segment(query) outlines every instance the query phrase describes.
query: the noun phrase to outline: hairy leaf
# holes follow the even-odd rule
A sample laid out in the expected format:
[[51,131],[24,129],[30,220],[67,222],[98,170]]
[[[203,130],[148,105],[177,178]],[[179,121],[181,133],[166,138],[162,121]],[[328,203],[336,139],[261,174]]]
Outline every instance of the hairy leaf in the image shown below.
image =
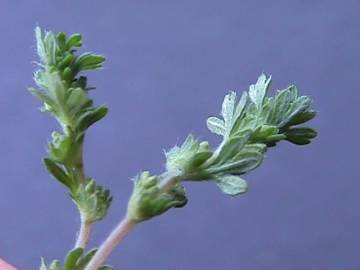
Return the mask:
[[235,196],[246,192],[248,188],[246,181],[239,177],[240,176],[232,175],[225,175],[223,176],[217,177],[214,181],[216,184],[221,190],[223,192],[228,195],[233,196]]

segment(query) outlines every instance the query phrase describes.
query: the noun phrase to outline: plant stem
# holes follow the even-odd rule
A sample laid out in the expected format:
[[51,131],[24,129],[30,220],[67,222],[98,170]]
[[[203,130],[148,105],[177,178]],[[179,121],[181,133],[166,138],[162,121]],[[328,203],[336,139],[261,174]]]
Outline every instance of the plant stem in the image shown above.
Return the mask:
[[[91,235],[92,227],[92,223],[86,221],[86,217],[83,214],[79,208],[80,212],[80,217],[81,221],[80,230],[78,234],[77,239],[75,244],[75,248],[81,248],[85,249],[86,246],[89,241]],[[80,183],[84,184],[86,180],[85,171],[84,173],[83,154],[83,145],[82,142],[79,148],[78,156],[77,160],[73,166],[74,166],[74,172],[77,179]]]
[[78,150],[77,157],[73,165],[74,167],[75,176],[80,183],[85,183],[86,179],[84,167],[83,154],[83,143],[81,143]]
[[160,183],[160,190],[163,192],[167,192],[172,189],[183,176],[177,172],[166,172],[159,176],[163,179],[162,180]]
[[[132,220],[131,218],[126,215],[120,222],[116,228],[112,231],[106,240],[105,240],[89,263],[85,270],[97,270],[107,259],[115,248],[129,233],[133,229],[137,223]],[[164,172],[161,176],[163,180],[161,181],[160,188],[162,192],[167,192],[176,185],[179,180],[181,176],[177,173]]]
[[85,270],[97,270],[105,262],[112,252],[117,245],[128,235],[131,230],[135,227],[136,223],[129,218],[130,217],[125,216],[118,225],[111,233],[101,246],[89,263]]
[[90,223],[81,218],[81,222],[80,231],[79,231],[75,246],[75,248],[85,248],[90,238],[91,233],[92,229],[92,223]]

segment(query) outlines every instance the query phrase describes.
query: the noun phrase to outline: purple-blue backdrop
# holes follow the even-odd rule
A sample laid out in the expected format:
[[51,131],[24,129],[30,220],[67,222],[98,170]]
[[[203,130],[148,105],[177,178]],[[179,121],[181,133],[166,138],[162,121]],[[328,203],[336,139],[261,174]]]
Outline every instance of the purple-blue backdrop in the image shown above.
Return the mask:
[[234,269],[251,270],[269,269],[316,270],[356,270],[360,268],[359,163],[359,86],[360,4],[359,0],[339,1],[205,1],[89,1],[1,0],[0,5],[1,60],[0,69],[1,160],[0,173],[0,257],[7,259],[22,270],[37,269],[40,256],[50,259],[61,258],[72,247],[79,222],[76,210],[61,186],[50,178],[41,165],[50,131],[56,126],[54,120],[38,111],[39,103],[25,89],[32,84],[33,61],[37,59],[32,31],[37,24],[55,31],[80,32],[84,34],[86,49],[106,55],[108,60],[103,70],[89,74],[91,84],[99,88],[92,93],[97,103],[106,103],[111,108],[108,117],[90,130],[86,143],[86,164],[88,173],[114,192],[114,202],[108,217],[95,228],[92,247],[100,242],[123,214],[132,186],[129,179],[144,168],[159,173],[163,168],[163,150],[182,140],[190,132],[214,142],[218,140],[206,130],[205,118],[219,112],[222,98],[228,89],[244,90],[261,72],[272,73],[276,90],[295,82],[303,93],[312,96],[319,114],[312,124],[321,133],[316,142],[305,148],[284,143],[268,153],[264,165],[248,176],[251,191],[244,196],[233,199],[226,197],[210,184],[187,184],[190,202],[186,208],[172,211],[139,227],[112,256],[110,262],[119,269],[136,270]]

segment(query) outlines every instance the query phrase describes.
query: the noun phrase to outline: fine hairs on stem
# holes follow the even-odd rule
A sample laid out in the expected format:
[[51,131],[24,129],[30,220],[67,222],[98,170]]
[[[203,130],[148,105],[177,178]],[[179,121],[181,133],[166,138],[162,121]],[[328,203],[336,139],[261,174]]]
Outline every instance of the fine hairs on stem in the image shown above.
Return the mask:
[[103,243],[86,268],[86,270],[97,270],[102,265],[103,265],[112,252],[122,241],[134,228],[136,225],[136,223],[132,221],[129,217],[125,216],[106,239]]
[[[96,270],[105,262],[112,252],[122,241],[134,228],[137,224],[133,220],[126,215],[119,223],[117,226],[110,234],[102,244],[99,249],[90,262],[86,269],[87,270]],[[165,179],[160,188],[162,192],[166,192],[174,186],[178,180],[177,176],[170,175],[167,180]]]
[[[90,239],[93,225],[91,222],[88,222],[86,216],[82,214],[81,210],[80,212],[80,229],[76,240],[75,247],[76,248],[80,248],[85,249]],[[86,182],[86,178],[84,170],[83,153],[83,146],[81,145],[78,164],[75,165],[75,170],[77,179],[79,179],[79,182],[84,183]]]
[[90,223],[85,220],[84,221],[82,217],[81,219],[81,223],[80,228],[75,245],[75,248],[80,248],[85,249],[90,239],[91,235],[92,227],[92,223]]
[[170,209],[184,207],[188,201],[184,185],[184,181],[197,183],[210,182],[217,186],[221,192],[229,196],[239,196],[247,191],[247,181],[243,178],[249,172],[254,170],[264,162],[265,153],[284,141],[299,145],[308,145],[317,135],[315,130],[303,125],[315,117],[317,113],[311,109],[312,101],[310,97],[300,95],[296,86],[291,85],[272,94],[270,92],[271,77],[264,74],[260,75],[255,83],[250,85],[249,89],[240,95],[233,91],[227,92],[222,103],[220,116],[210,116],[206,123],[209,131],[219,136],[219,145],[212,146],[206,141],[202,141],[190,133],[181,145],[176,145],[165,153],[166,167],[162,174],[156,175],[144,170],[133,178],[133,190],[129,200],[125,216],[99,247],[91,249],[87,247],[95,223],[99,222],[105,217],[112,202],[110,191],[101,186],[98,181],[87,175],[84,170],[83,151],[87,130],[107,115],[108,109],[104,105],[96,106],[89,95],[94,87],[89,85],[85,72],[102,68],[106,57],[88,52],[78,53],[82,46],[82,36],[78,34],[68,35],[62,32],[43,31],[38,26],[35,31],[39,66],[34,75],[36,87],[28,90],[43,103],[42,111],[50,114],[59,124],[59,129],[52,132],[44,164],[50,175],[63,185],[79,210],[81,225],[74,249],[70,250],[63,261],[55,260],[49,264],[42,258],[40,270],[112,270],[111,266],[105,265],[109,256],[122,241],[138,224],[165,213]]

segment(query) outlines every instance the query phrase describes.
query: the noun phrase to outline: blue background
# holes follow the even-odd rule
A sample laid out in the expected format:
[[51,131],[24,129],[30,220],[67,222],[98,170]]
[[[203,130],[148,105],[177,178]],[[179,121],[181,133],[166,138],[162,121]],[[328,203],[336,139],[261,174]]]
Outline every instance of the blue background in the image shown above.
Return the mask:
[[211,1],[207,0],[159,1],[90,1],[0,0],[0,81],[1,150],[0,182],[0,256],[23,270],[38,269],[40,255],[49,259],[62,258],[72,246],[79,223],[77,211],[59,184],[50,178],[41,164],[47,141],[56,124],[49,116],[38,111],[40,103],[25,90],[32,85],[33,61],[37,60],[33,30],[37,24],[54,31],[79,32],[84,33],[86,49],[106,55],[108,60],[104,69],[90,74],[90,83],[98,88],[92,95],[98,104],[105,103],[111,108],[109,116],[89,131],[85,149],[87,173],[112,190],[115,200],[107,218],[96,226],[91,246],[97,245],[109,232],[125,211],[125,205],[132,188],[131,177],[146,168],[157,174],[164,169],[163,150],[181,142],[189,132],[214,143],[219,140],[206,130],[205,119],[219,112],[222,98],[229,89],[245,90],[262,71],[273,75],[275,89],[281,89],[294,82],[304,94],[312,96],[319,114],[312,124],[321,134],[311,146],[299,147],[285,143],[269,152],[263,166],[247,176],[251,190],[244,196],[233,199],[223,195],[211,184],[187,184],[190,202],[186,208],[172,211],[165,215],[139,226],[114,253],[110,261],[117,269],[138,270],[232,269],[359,270],[360,235],[359,120],[360,96],[359,92],[360,4],[359,0],[337,1]]

